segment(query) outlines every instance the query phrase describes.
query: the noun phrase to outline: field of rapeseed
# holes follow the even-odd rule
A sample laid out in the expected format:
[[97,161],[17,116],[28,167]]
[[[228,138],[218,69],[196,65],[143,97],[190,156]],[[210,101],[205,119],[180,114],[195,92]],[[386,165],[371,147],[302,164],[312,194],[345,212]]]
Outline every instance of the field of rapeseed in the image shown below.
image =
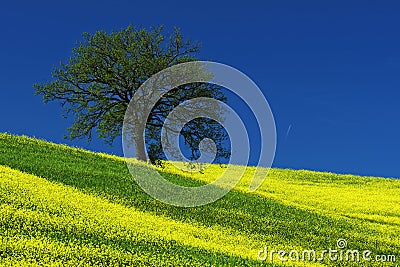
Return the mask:
[[[370,266],[392,266],[400,262],[400,180],[293,170],[271,169],[262,187],[252,194],[246,191],[253,168],[248,168],[245,176],[237,187],[223,198],[209,205],[193,208],[182,208],[166,205],[151,198],[138,187],[128,171],[123,158],[54,144],[31,138],[0,134],[0,266],[227,266]],[[331,248],[337,248],[337,239],[346,239],[348,249],[363,251],[371,250],[372,261],[333,261],[326,258],[320,261],[281,261],[276,255],[263,261],[258,259],[260,250],[266,247],[270,250],[301,250],[310,249],[320,251]],[[177,171],[173,166],[167,164],[166,168],[160,170],[165,177],[177,183],[195,186],[212,181],[224,168],[218,165],[212,165],[201,174],[190,174]],[[396,262],[374,262],[375,255],[397,255]]]

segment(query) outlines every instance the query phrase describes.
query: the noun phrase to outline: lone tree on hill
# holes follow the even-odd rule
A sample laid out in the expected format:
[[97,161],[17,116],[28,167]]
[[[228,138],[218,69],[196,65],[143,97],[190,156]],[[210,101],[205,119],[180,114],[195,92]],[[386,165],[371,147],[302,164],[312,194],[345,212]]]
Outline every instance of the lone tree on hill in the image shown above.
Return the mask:
[[[160,71],[173,65],[196,60],[195,55],[199,48],[198,44],[185,40],[179,30],[175,28],[172,34],[164,37],[162,26],[147,29],[137,29],[129,25],[126,29],[111,32],[99,31],[93,34],[83,33],[83,39],[72,51],[72,56],[66,64],[61,63],[59,67],[54,68],[52,74],[53,80],[42,84],[33,84],[37,95],[42,95],[45,103],[54,100],[60,101],[67,114],[73,113],[75,119],[73,123],[68,129],[70,139],[83,138],[91,140],[93,132],[97,132],[98,136],[111,144],[117,136],[121,135],[125,112],[133,96],[139,87],[150,77]],[[219,87],[210,84],[194,83],[180,86],[169,92],[153,107],[149,116],[146,120],[145,129],[139,129],[138,133],[146,132],[145,143],[139,133],[133,136],[136,149],[136,158],[145,161],[149,159],[154,162],[165,157],[159,141],[162,125],[170,111],[183,102],[196,97],[207,97],[226,102],[226,98]],[[222,144],[227,136],[220,124],[210,119],[200,118],[191,121],[184,126],[180,133],[191,150],[191,160],[196,159],[199,155],[198,147],[201,140],[205,138],[213,139],[217,146],[217,158],[229,158],[229,154]],[[142,112],[138,106],[138,115]]]

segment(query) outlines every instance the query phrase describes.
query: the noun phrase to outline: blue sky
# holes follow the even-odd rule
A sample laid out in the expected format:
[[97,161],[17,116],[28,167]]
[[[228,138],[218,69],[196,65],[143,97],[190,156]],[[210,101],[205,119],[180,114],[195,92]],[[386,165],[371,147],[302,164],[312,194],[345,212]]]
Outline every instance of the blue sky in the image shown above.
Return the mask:
[[58,103],[43,104],[41,98],[34,95],[32,83],[48,81],[52,67],[70,56],[72,47],[85,31],[121,29],[129,24],[146,27],[163,24],[168,30],[175,26],[180,27],[184,35],[202,42],[201,59],[212,60],[230,65],[242,71],[255,81],[268,99],[276,120],[278,141],[276,157],[273,166],[392,177],[400,177],[400,126],[399,122],[400,108],[399,102],[400,92],[400,4],[395,1],[376,1],[372,3],[364,1],[153,1],[66,1],[62,2],[30,1],[13,2],[7,0],[0,9],[0,20],[2,27],[0,46],[1,59],[0,70],[1,93],[0,104],[0,131],[39,137],[50,141],[78,146],[93,150],[121,154],[120,139],[110,148],[100,140],[94,140],[89,144],[84,141],[68,141],[63,138],[70,121],[61,118],[62,110]]

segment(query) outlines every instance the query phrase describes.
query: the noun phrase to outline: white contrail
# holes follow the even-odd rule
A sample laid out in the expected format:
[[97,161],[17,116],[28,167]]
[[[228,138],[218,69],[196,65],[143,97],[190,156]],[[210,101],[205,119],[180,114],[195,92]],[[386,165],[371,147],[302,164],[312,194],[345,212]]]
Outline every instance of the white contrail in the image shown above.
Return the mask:
[[286,133],[286,137],[284,138],[287,138],[289,134],[292,127],[292,124],[290,124]]

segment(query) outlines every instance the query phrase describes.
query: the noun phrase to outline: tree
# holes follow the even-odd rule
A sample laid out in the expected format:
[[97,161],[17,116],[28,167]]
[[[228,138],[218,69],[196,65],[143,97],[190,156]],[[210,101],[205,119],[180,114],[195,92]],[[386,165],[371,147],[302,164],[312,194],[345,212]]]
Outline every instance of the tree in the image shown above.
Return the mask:
[[[130,25],[126,29],[111,32],[99,31],[93,34],[83,33],[83,39],[72,51],[72,55],[67,64],[60,63],[59,67],[54,68],[52,74],[53,80],[42,84],[33,84],[37,95],[42,95],[45,103],[54,100],[60,101],[65,110],[66,114],[73,113],[75,119],[72,125],[68,129],[70,139],[86,137],[90,141],[94,130],[107,143],[112,143],[115,138],[120,135],[124,119],[124,115],[129,103],[138,89],[146,80],[159,71],[176,64],[196,60],[195,55],[199,50],[199,44],[184,40],[179,30],[175,28],[168,38],[163,35],[163,26],[147,29],[137,29]],[[177,87],[164,96],[153,108],[148,118],[140,118],[146,120],[144,129],[136,129],[132,139],[135,143],[137,159],[147,161],[146,150],[147,145],[148,156],[153,162],[165,158],[159,141],[161,128],[169,112],[184,101],[198,97],[209,97],[226,102],[226,98],[219,87],[202,83],[194,83]],[[218,149],[217,158],[223,158],[229,155],[222,144],[227,137],[220,124],[210,119],[202,118],[187,123],[180,133],[191,150],[193,160],[198,157],[198,146],[200,141],[206,137],[213,139],[216,143]],[[143,131],[147,132],[145,142],[140,136]],[[141,113],[141,106],[137,105],[137,114]]]

